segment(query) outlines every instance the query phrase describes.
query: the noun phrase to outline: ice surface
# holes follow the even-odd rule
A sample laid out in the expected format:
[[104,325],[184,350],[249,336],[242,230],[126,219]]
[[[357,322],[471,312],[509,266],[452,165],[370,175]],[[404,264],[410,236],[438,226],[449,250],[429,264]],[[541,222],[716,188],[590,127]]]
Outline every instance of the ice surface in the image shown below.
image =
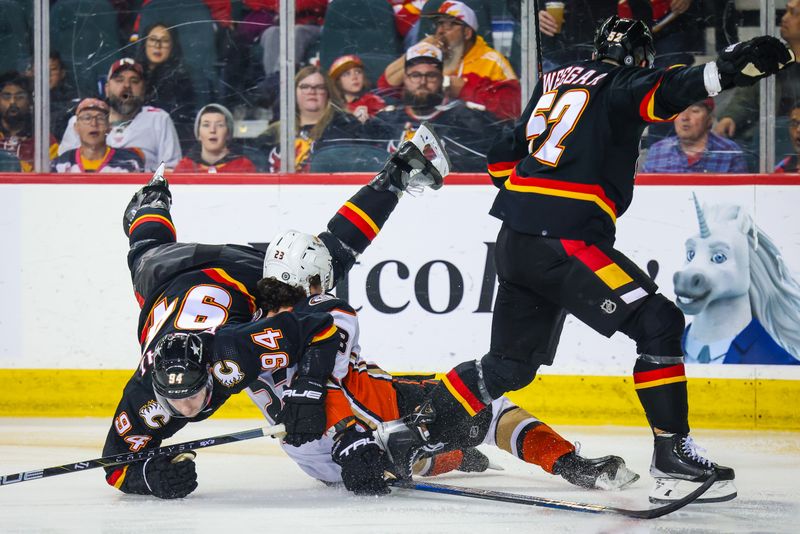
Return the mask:
[[[399,490],[384,498],[355,497],[340,489],[328,488],[304,475],[282,452],[274,440],[263,438],[205,449],[198,454],[199,488],[186,499],[171,501],[123,494],[106,485],[100,469],[0,487],[0,532],[175,533],[208,532],[230,534],[242,532],[287,533],[434,533],[485,534],[497,532],[525,533],[596,532],[612,533],[683,532],[767,533],[800,531],[800,433],[698,430],[692,434],[713,460],[737,468],[738,499],[726,503],[691,506],[664,518],[645,521]],[[460,474],[437,477],[438,482],[524,493],[544,497],[633,508],[648,508],[650,437],[645,428],[595,427],[558,427],[564,436],[581,442],[584,455],[620,454],[642,477],[632,488],[619,492],[583,491],[497,450],[485,450],[505,471],[488,474]],[[26,419],[0,418],[0,474],[8,474],[99,457],[110,421],[97,419]],[[257,420],[213,420],[188,426],[170,441],[175,442],[255,428],[264,423]]]

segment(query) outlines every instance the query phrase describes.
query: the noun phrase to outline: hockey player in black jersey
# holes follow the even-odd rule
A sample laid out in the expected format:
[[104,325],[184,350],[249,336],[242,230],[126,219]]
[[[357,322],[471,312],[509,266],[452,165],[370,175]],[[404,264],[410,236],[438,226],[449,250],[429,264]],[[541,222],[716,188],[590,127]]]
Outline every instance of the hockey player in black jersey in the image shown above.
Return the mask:
[[462,422],[480,412],[505,392],[520,389],[532,381],[540,365],[551,365],[567,311],[606,337],[618,331],[635,340],[638,355],[633,370],[635,388],[655,437],[650,473],[657,481],[650,500],[657,503],[681,498],[715,473],[718,481],[697,502],[726,500],[735,498],[734,471],[705,459],[689,434],[687,393],[681,342],[685,319],[677,307],[660,293],[652,280],[614,246],[616,219],[625,213],[632,199],[639,139],[648,122],[668,121],[692,103],[735,86],[751,85],[794,62],[793,54],[779,39],[760,37],[727,47],[715,61],[700,66],[651,69],[654,53],[652,37],[643,22],[611,17],[597,29],[593,60],[568,64],[542,76],[516,128],[496,142],[488,154],[488,169],[499,191],[490,213],[504,222],[497,238],[495,260],[500,284],[494,307],[490,351],[482,358],[455,366],[420,408],[402,424],[388,424],[378,428],[377,435],[400,468],[405,470],[421,447],[447,441]]
[[[208,245],[178,242],[170,214],[171,196],[162,165],[148,184],[134,195],[123,216],[123,228],[130,241],[128,261],[136,297],[142,309],[137,330],[142,352],[139,366],[125,388],[106,441],[103,455],[136,452],[155,447],[189,422],[207,419],[231,396],[267,375],[284,384],[282,409],[275,418],[287,426],[286,444],[299,445],[319,438],[325,430],[325,381],[333,370],[340,339],[329,313],[296,315],[285,309],[297,300],[299,295],[284,295],[268,318],[261,316],[256,305],[257,283],[261,277],[265,254],[251,247],[234,245]],[[449,161],[433,131],[424,127],[417,137],[399,148],[369,185],[362,188],[336,214],[321,237],[333,254],[333,273],[342,275],[375,237],[407,187],[440,187],[449,170]],[[183,498],[196,488],[196,474],[192,458],[172,463],[173,458],[161,457],[106,470],[106,482],[126,493],[149,494],[163,498]],[[422,155],[427,146],[435,152],[432,161]]]

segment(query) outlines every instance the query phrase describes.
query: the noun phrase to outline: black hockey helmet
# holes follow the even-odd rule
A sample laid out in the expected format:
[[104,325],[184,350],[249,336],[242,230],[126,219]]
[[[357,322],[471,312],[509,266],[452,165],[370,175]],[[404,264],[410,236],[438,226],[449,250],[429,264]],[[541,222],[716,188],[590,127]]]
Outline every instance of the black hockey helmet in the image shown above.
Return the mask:
[[641,20],[626,19],[613,15],[599,25],[594,38],[594,52],[596,59],[612,59],[621,65],[630,66],[637,66],[644,60],[649,68],[653,66],[655,52],[653,37],[648,27]]
[[[154,355],[152,381],[154,392],[160,404],[167,410],[173,412],[168,399],[183,399],[194,396],[205,388],[207,396],[206,402],[210,401],[210,394],[213,382],[204,360],[204,354],[208,348],[202,337],[196,334],[188,333],[173,333],[165,336],[158,341],[153,351]],[[172,415],[180,416],[179,412]]]

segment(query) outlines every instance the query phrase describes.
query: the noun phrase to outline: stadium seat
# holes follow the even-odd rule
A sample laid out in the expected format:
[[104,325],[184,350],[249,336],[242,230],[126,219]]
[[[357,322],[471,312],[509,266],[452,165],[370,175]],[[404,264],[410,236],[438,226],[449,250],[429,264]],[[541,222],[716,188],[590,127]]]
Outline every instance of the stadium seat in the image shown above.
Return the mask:
[[155,23],[162,23],[176,29],[183,56],[183,62],[191,77],[198,107],[213,101],[218,91],[217,51],[213,21],[209,10],[203,0],[152,0],[142,7],[140,25],[141,32]]
[[0,20],[0,48],[3,52],[0,56],[0,73],[13,70],[24,72],[32,63],[32,59],[30,47],[30,32],[25,11],[18,1],[12,0],[0,0],[0,12],[2,16]]
[[[489,46],[493,46],[493,41],[490,9],[484,0],[461,0],[475,12],[478,23],[478,34],[482,36]],[[435,29],[431,18],[425,15],[430,15],[436,12],[440,6],[445,0],[429,0],[422,9],[422,15],[420,19],[419,38],[423,38],[425,35],[434,33]]]
[[264,150],[258,149],[257,148],[245,145],[241,145],[242,154],[255,164],[256,172],[268,172],[268,157]]
[[323,68],[327,70],[332,62],[338,57],[345,54],[357,54],[364,59],[368,77],[374,83],[387,64],[398,57],[402,52],[401,42],[396,30],[393,10],[389,2],[372,0],[332,0],[327,9],[320,40],[320,58]]
[[51,49],[59,51],[72,85],[76,87],[79,97],[94,96],[99,93],[99,81],[105,80],[110,65],[120,57],[120,41],[117,22],[117,12],[109,0],[60,0],[51,6],[50,19],[50,33]]
[[21,166],[19,161],[16,157],[9,153],[4,151],[0,151],[0,172],[21,172]]
[[387,152],[384,148],[369,144],[354,144],[334,143],[314,150],[310,162],[310,173],[358,172],[377,172],[382,168],[388,156]]

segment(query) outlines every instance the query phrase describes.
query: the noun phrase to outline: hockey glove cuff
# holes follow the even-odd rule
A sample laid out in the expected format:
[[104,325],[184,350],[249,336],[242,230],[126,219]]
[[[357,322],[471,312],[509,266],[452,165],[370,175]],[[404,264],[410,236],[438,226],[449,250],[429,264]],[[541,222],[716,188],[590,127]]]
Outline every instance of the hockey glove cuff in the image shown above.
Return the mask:
[[384,472],[386,467],[385,454],[376,442],[371,430],[356,423],[337,435],[332,450],[332,460],[342,467],[342,477],[345,487],[357,495],[384,495],[391,492],[384,478]]
[[297,377],[289,388],[284,389],[284,407],[278,417],[279,422],[283,423],[286,428],[286,435],[283,441],[289,445],[298,446],[319,439],[325,431],[327,420],[324,405],[326,391],[324,383],[315,379],[303,377]]

